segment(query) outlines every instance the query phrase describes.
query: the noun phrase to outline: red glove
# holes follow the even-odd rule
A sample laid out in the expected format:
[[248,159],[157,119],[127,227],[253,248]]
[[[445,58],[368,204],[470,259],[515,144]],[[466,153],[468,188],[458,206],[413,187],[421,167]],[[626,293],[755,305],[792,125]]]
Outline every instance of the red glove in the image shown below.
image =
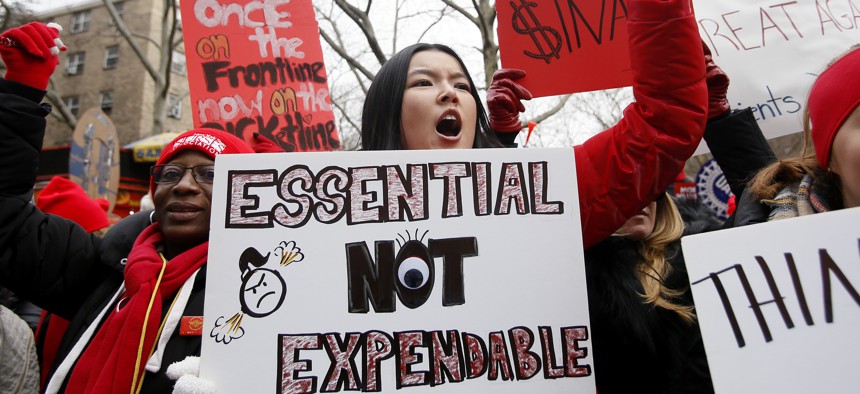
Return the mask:
[[284,152],[284,149],[260,134],[255,132],[253,135],[252,147],[255,153],[280,153]]
[[517,69],[499,69],[494,73],[492,82],[487,92],[487,101],[489,113],[490,126],[497,133],[517,133],[524,127],[519,119],[519,113],[525,111],[525,107],[520,100],[529,100],[533,97],[530,92],[515,81],[525,76],[525,72]]
[[37,22],[32,22],[27,24],[7,31],[0,35],[0,55],[7,68],[5,79],[43,90],[47,88],[49,79],[59,62],[58,55],[60,51],[65,51],[66,47],[58,38],[61,27],[54,23],[47,25]]
[[729,77],[719,66],[714,63],[710,49],[702,42],[706,69],[706,82],[708,90],[708,119],[714,118],[727,112],[730,108],[729,104],[726,98],[729,85]]

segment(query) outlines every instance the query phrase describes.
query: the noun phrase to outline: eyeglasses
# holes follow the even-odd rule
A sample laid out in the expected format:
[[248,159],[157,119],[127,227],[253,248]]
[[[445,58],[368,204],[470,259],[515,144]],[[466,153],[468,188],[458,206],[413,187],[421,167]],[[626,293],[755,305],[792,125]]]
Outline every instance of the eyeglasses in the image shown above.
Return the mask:
[[160,165],[152,166],[150,172],[156,184],[171,184],[179,182],[184,175],[186,170],[191,170],[194,180],[200,184],[212,184],[215,176],[214,165],[201,165],[190,167],[174,164]]

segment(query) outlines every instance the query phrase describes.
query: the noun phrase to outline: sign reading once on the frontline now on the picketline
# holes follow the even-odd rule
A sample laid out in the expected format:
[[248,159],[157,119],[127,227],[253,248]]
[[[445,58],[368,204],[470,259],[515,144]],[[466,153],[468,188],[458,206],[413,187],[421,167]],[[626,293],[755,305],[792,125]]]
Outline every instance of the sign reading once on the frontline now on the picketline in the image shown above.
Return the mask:
[[317,23],[311,0],[186,0],[180,2],[192,112],[195,127],[211,127],[227,131],[250,142],[255,132],[274,142],[287,152],[336,150],[340,148],[340,140],[336,129]]
[[860,242],[860,207],[684,237],[682,245],[714,386],[717,393],[855,393],[860,384],[856,371],[856,358],[860,350]]
[[216,163],[204,321],[201,377],[213,381],[220,392],[291,393],[362,391],[377,392],[513,393],[534,392],[594,393],[593,365],[573,151],[569,149],[487,150],[304,153],[218,156]]

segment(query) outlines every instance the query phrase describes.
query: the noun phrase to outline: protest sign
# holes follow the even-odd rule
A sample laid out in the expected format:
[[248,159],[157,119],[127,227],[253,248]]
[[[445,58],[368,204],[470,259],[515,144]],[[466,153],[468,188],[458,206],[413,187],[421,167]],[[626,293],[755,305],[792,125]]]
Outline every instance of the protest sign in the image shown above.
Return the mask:
[[337,150],[340,144],[334,120],[316,19],[310,0],[237,0],[231,1],[189,0],[180,2],[194,127],[210,127],[228,131],[250,142],[254,133],[258,133],[279,145],[285,152]]
[[[694,0],[696,18],[702,40],[711,48],[715,61],[731,76],[728,98],[732,108],[752,108],[767,139],[802,131],[802,117],[811,83],[832,59],[860,41],[860,8],[857,0],[726,0],[722,1]],[[537,97],[627,86],[632,83],[627,39],[626,6],[625,0],[550,0],[540,1],[513,0],[497,3],[498,29],[502,66],[526,70],[527,76],[520,81]],[[702,143],[695,154],[707,153],[706,145]]]
[[[728,95],[729,104],[735,109],[751,107],[767,139],[802,131],[802,118],[811,84],[832,59],[860,41],[860,9],[858,0],[796,0],[792,1],[770,0],[693,0],[701,37],[711,49],[716,63],[726,71],[731,80]],[[695,154],[708,152],[703,142]]]
[[855,358],[860,349],[857,334],[860,330],[860,256],[858,250],[860,239],[860,209],[855,208],[686,237],[681,240],[714,386],[717,393],[768,393],[853,392],[858,386]]
[[520,82],[536,97],[589,91],[627,86],[632,84],[628,46],[626,15],[626,6],[623,0],[548,0],[544,1],[513,0],[496,2],[501,59],[503,67],[523,69],[527,74]]
[[569,149],[305,153],[219,156],[216,162],[204,320],[201,376],[215,383],[220,392],[284,393],[405,390],[412,392],[442,391],[451,393],[594,392],[587,300],[573,154]]
[[69,158],[69,179],[81,186],[92,199],[105,198],[111,204],[106,212],[112,212],[116,202],[120,178],[120,158],[119,139],[114,125],[110,118],[100,108],[90,108],[79,118],[72,137]]

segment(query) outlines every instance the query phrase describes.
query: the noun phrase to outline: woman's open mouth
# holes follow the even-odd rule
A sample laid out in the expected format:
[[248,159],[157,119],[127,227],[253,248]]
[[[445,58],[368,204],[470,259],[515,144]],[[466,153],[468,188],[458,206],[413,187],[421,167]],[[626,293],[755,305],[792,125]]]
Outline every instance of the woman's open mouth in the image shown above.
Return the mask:
[[445,112],[437,123],[436,128],[437,133],[449,137],[454,137],[459,135],[462,127],[462,121],[458,113],[454,110],[450,110]]

